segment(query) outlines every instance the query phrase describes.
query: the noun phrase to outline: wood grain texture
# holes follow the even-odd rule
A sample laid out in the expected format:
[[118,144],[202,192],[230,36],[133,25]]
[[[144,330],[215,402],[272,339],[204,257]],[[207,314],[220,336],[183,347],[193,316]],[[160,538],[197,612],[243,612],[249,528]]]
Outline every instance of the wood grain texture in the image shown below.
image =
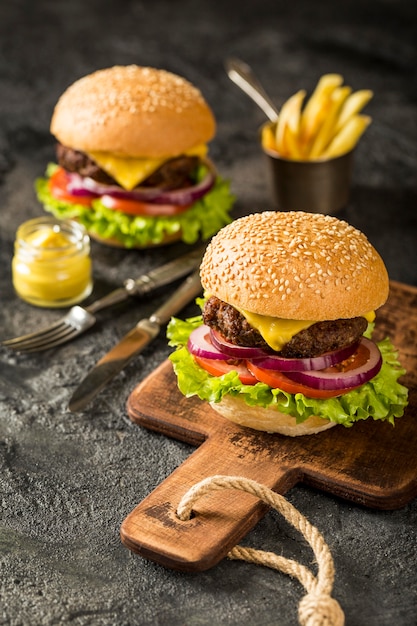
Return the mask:
[[265,513],[266,507],[251,495],[230,491],[215,492],[203,498],[195,509],[195,516],[189,522],[181,522],[175,514],[180,499],[194,484],[209,476],[222,474],[251,478],[282,494],[300,482],[364,506],[380,509],[395,509],[401,507],[417,496],[417,289],[392,281],[389,300],[378,313],[376,335],[378,339],[388,334],[399,351],[399,359],[408,371],[403,381],[410,390],[409,405],[404,416],[394,426],[369,420],[355,424],[352,428],[337,426],[320,434],[294,438],[259,432],[240,427],[224,419],[198,398],[187,399],[179,392],[170,361],[166,361],[134,389],[128,400],[127,408],[130,418],[138,425],[199,447],[182,464],[128,515],[121,527],[121,540],[130,549],[167,567],[185,571],[201,571],[213,566],[226,555]]

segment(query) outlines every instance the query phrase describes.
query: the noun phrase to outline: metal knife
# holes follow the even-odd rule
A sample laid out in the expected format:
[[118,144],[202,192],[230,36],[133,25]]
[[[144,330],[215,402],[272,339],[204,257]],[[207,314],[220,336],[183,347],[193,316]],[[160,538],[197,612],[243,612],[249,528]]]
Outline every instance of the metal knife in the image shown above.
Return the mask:
[[75,412],[83,409],[105,386],[115,376],[159,334],[161,327],[169,321],[171,317],[177,313],[202,291],[198,269],[187,278],[169,298],[166,302],[162,305],[148,318],[140,320],[133,329],[124,336],[118,344],[96,363],[75,391],[69,402],[69,411]]

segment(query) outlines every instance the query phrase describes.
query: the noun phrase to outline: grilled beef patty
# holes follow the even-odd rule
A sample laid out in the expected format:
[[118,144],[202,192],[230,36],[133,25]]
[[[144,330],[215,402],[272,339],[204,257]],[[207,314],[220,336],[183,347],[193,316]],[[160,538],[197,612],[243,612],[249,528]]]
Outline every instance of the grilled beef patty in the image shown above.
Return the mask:
[[[297,333],[283,348],[279,353],[283,358],[305,358],[318,356],[326,352],[340,349],[358,341],[367,327],[367,320],[361,316],[350,319],[343,319],[317,322],[308,328]],[[252,328],[243,315],[233,307],[213,296],[207,300],[203,312],[203,319],[204,323],[216,330],[228,341],[236,345],[259,347],[271,353],[271,349],[256,329]]]
[[[141,182],[139,186],[157,187],[164,190],[177,189],[193,185],[192,176],[199,162],[198,156],[180,156],[163,163],[161,167],[150,175],[147,179]],[[77,173],[82,176],[91,178],[100,184],[117,185],[118,183],[108,174],[97,165],[86,153],[58,144],[56,148],[56,154],[59,165],[69,172]]]
[[61,144],[57,144],[56,149],[56,153],[58,164],[69,172],[77,173],[81,176],[91,178],[101,184],[117,185],[116,181],[96,164],[86,153],[69,148]]

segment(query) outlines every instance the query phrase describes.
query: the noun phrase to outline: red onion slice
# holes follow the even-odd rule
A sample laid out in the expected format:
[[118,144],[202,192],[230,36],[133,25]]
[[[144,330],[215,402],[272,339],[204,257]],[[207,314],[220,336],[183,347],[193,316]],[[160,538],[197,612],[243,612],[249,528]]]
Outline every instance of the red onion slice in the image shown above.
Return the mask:
[[338,370],[337,366],[331,369],[323,370],[293,372],[286,372],[286,375],[293,380],[317,389],[327,390],[351,388],[359,386],[370,380],[380,371],[382,364],[382,356],[377,346],[371,341],[362,337],[358,345],[356,355],[352,357],[352,363],[343,370]]
[[301,358],[286,358],[282,357],[277,354],[271,354],[260,348],[252,347],[238,346],[229,342],[216,331],[211,328],[210,337],[213,345],[219,350],[229,357],[253,360],[256,360],[256,365],[263,368],[284,372],[293,371],[299,371],[320,370],[334,365],[348,358],[354,353],[357,348],[357,342],[345,348],[324,354],[317,357]]
[[278,355],[267,355],[256,359],[256,365],[265,369],[269,369],[284,372],[295,372],[317,370],[321,370],[335,365],[350,357],[358,349],[358,343],[356,342],[347,347],[320,355],[316,357],[300,358],[285,358]]
[[213,165],[208,161],[203,161],[207,168],[207,172],[203,179],[195,185],[181,189],[169,190],[165,190],[153,187],[136,187],[134,190],[128,191],[116,185],[107,185],[97,182],[91,178],[87,177],[83,177],[76,173],[68,173],[68,191],[73,195],[81,195],[90,193],[95,196],[108,195],[118,198],[133,200],[149,203],[179,205],[190,205],[210,191],[215,182],[216,173]]
[[260,348],[254,347],[238,346],[224,339],[217,331],[210,329],[210,338],[213,345],[224,354],[224,358],[229,357],[243,359],[257,359],[261,357],[266,358],[269,354]]
[[97,198],[100,194],[90,189],[85,185],[83,183],[86,179],[82,177],[78,174],[65,171],[66,178],[67,182],[67,190],[71,195],[79,197],[86,197]]
[[223,360],[227,360],[227,355],[220,351],[211,343],[210,336],[210,328],[205,325],[201,325],[191,333],[188,340],[187,347],[190,353],[203,358]]

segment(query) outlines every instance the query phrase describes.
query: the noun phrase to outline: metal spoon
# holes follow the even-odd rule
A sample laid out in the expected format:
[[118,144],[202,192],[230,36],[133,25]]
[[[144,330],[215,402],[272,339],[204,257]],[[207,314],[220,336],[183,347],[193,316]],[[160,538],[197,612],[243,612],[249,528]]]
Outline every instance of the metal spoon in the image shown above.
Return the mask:
[[249,65],[239,59],[233,58],[225,60],[225,68],[229,78],[243,90],[248,96],[254,100],[272,122],[277,120],[279,113],[277,108],[256,77]]

